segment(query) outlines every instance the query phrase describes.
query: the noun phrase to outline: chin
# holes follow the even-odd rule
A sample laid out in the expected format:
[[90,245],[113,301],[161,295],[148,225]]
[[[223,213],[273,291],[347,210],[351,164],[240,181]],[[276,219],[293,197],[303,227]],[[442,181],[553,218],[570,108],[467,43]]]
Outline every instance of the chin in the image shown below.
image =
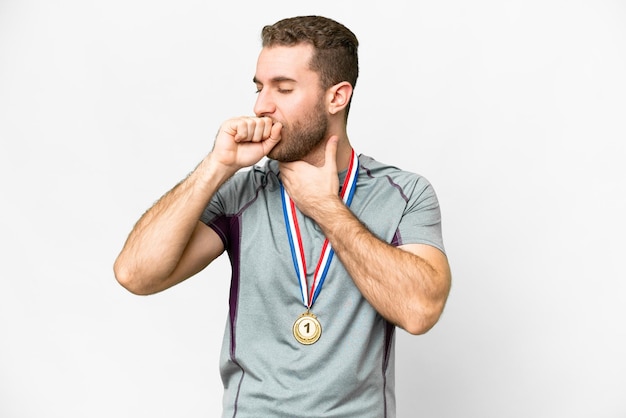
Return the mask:
[[278,143],[268,154],[267,157],[274,160],[281,162],[292,162],[300,160],[304,156],[297,155],[297,153],[292,152],[288,149],[284,149],[284,147],[281,147],[282,143]]
[[321,151],[323,154],[325,141],[325,136],[320,133],[319,135],[290,136],[290,137],[283,136],[281,140],[267,155],[270,158],[280,162],[291,162],[303,160]]
[[303,159],[301,158],[296,158],[293,156],[286,156],[279,153],[268,153],[267,157],[276,161],[285,163],[297,161]]

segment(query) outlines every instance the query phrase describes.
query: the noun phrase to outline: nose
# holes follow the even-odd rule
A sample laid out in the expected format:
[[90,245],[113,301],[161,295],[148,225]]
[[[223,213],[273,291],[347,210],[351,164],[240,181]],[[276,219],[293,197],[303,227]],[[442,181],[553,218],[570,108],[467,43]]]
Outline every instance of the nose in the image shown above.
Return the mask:
[[272,115],[276,110],[274,101],[272,100],[270,92],[266,90],[262,89],[258,94],[253,111],[254,111],[255,115],[259,117]]

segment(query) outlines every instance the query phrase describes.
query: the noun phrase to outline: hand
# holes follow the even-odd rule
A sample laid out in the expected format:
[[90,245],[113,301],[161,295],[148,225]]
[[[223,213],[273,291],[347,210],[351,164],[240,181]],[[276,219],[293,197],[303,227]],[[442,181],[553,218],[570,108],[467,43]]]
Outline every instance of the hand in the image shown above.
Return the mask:
[[212,160],[236,171],[241,168],[250,166],[256,163],[269,153],[272,148],[280,141],[282,125],[280,122],[275,122],[269,117],[240,117],[226,120],[221,126],[218,132],[211,155]]
[[285,189],[299,210],[305,215],[315,219],[318,211],[324,209],[325,203],[341,201],[338,195],[339,189],[339,183],[336,159],[338,137],[332,135],[326,143],[324,163],[320,168],[303,161],[287,162],[280,163],[280,177]]

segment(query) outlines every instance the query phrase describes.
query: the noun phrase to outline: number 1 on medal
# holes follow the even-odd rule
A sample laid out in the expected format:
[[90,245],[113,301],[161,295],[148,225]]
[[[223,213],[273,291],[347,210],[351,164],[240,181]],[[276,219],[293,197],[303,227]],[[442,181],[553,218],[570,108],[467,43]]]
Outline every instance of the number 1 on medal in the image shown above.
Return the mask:
[[296,320],[293,326],[293,333],[296,340],[302,344],[307,345],[313,344],[320,338],[322,330],[321,325],[316,316],[309,312],[305,312]]

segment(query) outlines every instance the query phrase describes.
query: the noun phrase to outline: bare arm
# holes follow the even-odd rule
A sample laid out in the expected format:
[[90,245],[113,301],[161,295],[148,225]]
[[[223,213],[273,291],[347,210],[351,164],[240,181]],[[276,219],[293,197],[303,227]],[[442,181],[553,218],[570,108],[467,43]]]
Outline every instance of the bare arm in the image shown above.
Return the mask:
[[280,139],[281,124],[273,124],[270,118],[236,118],[225,122],[218,133],[213,150],[188,177],[167,193],[140,218],[129,235],[125,244],[114,265],[115,276],[122,286],[137,294],[149,294],[159,292],[180,282],[200,271],[224,251],[223,244],[215,232],[199,222],[200,216],[219,187],[239,169],[257,163]]
[[114,265],[115,276],[122,286],[137,294],[149,294],[159,292],[180,282],[201,270],[220,254],[223,250],[221,241],[213,231],[199,223],[200,215],[215,192],[224,180],[221,175],[213,174],[214,166],[207,156],[190,176],[166,194],[140,218],[134,227]]
[[434,326],[442,313],[450,288],[450,272],[446,256],[437,248],[421,244],[412,244],[397,248],[377,238],[353,215],[340,199],[334,199],[316,207],[314,217],[331,243],[336,253],[362,294],[383,317],[413,334],[422,334]]
[[336,141],[332,138],[328,142],[324,166],[318,168],[302,162],[291,163],[281,165],[281,177],[287,191],[302,212],[316,221],[331,243],[336,253],[362,294],[383,317],[413,334],[420,334],[428,331],[438,320],[443,310],[450,288],[451,276],[447,258],[440,250],[428,245],[414,244],[396,248],[373,235],[352,213],[337,195],[338,187],[337,170],[335,164]]

